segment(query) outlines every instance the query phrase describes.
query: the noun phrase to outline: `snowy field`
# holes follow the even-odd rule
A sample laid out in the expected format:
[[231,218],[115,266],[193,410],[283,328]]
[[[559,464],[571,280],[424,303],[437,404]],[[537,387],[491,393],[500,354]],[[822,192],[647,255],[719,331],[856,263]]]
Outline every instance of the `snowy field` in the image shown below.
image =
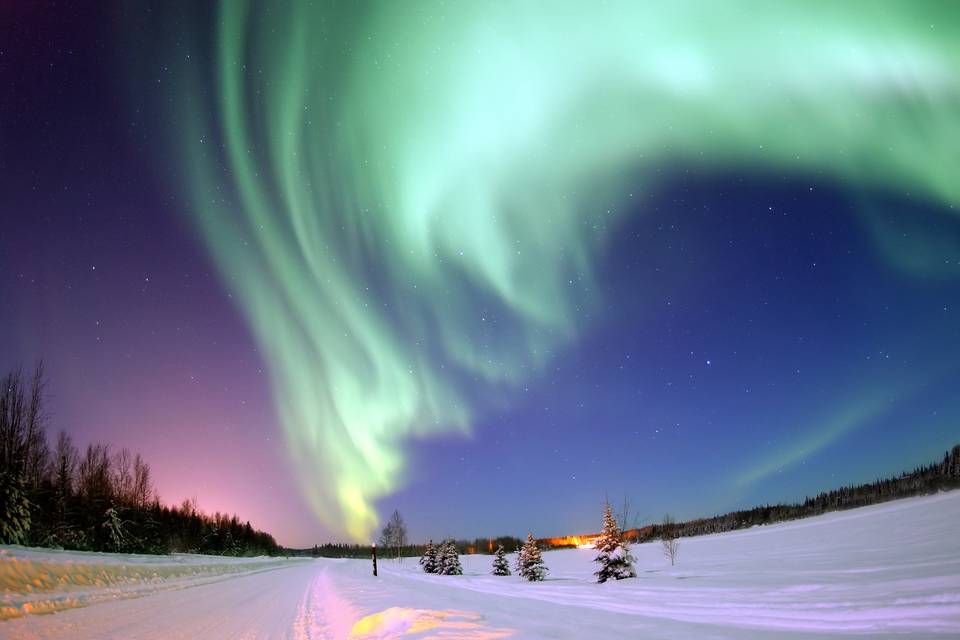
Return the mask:
[[118,556],[0,547],[0,638],[396,638],[819,638],[849,636],[960,637],[960,491],[905,500],[768,527],[682,540],[676,567],[671,568],[657,543],[634,546],[639,578],[599,585],[592,582],[591,550],[547,551],[548,580],[539,584],[488,575],[491,556],[462,556],[465,576],[434,576],[420,573],[415,559],[381,562],[380,578],[371,577],[369,561],[341,560],[228,559],[200,556]]

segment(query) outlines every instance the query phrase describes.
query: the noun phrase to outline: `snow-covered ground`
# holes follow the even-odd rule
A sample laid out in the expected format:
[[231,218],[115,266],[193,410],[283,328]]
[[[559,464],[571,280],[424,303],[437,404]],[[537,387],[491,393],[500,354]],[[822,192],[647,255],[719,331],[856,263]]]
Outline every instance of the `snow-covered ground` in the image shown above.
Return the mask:
[[0,551],[0,607],[7,620],[0,623],[0,638],[476,638],[761,638],[901,635],[905,637],[960,637],[960,491],[731,533],[681,540],[677,565],[671,568],[657,544],[635,545],[639,578],[599,585],[592,582],[591,550],[556,551],[543,554],[551,573],[543,584],[489,576],[490,556],[462,556],[465,576],[433,576],[420,573],[415,559],[381,562],[380,578],[371,577],[369,561],[323,560],[230,559],[199,556],[162,557],[67,553],[6,547]]

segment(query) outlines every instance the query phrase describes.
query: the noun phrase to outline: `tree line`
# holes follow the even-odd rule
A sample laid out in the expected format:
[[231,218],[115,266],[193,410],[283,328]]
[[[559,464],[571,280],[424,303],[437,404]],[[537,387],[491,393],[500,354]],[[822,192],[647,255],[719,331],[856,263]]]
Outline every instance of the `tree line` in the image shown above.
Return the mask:
[[680,523],[668,522],[636,529],[636,539],[641,542],[668,537],[705,535],[819,515],[833,511],[850,509],[907,497],[930,494],[945,490],[960,488],[960,443],[944,454],[942,460],[916,468],[912,471],[893,477],[819,493],[813,497],[806,497],[803,503],[766,505]]
[[29,377],[20,368],[9,373],[0,382],[0,543],[95,551],[160,554],[182,552],[237,556],[275,554],[280,550],[273,537],[240,520],[236,515],[202,513],[194,500],[185,500],[178,508],[162,505],[152,483],[149,464],[139,455],[101,443],[91,443],[82,453],[62,430],[51,447],[46,434],[48,415],[44,406],[44,375],[42,362]]
[[[370,544],[340,543],[329,542],[304,549],[284,549],[285,555],[308,557],[341,558],[362,558],[369,559],[371,552]],[[519,549],[525,542],[516,536],[499,536],[494,538],[456,539],[447,540],[457,549],[459,554],[465,555],[494,553],[497,547],[501,545],[508,549]],[[382,535],[378,546],[390,549],[390,556],[415,557],[423,555],[427,548],[427,544],[407,542],[400,547],[399,554],[395,544],[383,544],[387,541]]]

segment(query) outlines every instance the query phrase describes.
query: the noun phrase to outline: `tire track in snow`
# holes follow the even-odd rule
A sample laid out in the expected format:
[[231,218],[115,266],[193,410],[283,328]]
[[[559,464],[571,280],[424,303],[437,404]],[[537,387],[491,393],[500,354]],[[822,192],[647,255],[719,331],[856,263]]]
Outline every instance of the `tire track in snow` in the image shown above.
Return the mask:
[[349,637],[354,622],[359,616],[351,603],[340,596],[325,569],[312,579],[299,605],[296,619],[293,625],[293,639],[298,640],[344,640]]

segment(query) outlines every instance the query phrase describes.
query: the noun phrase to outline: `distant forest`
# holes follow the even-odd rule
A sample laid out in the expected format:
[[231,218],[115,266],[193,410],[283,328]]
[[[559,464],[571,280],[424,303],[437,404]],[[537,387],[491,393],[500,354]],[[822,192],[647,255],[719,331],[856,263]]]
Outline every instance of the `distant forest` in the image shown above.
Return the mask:
[[162,506],[151,482],[150,465],[140,456],[125,449],[115,450],[103,443],[90,444],[81,455],[67,434],[60,431],[52,448],[47,440],[43,369],[41,363],[30,378],[18,369],[2,378],[0,392],[0,543],[94,551],[161,554],[183,552],[238,556],[276,554],[280,550],[273,537],[230,515],[218,513],[211,515],[201,512],[194,501],[186,500],[178,507]]
[[[371,558],[371,546],[367,544],[339,543],[325,543],[311,548],[299,549],[283,549],[286,555],[310,557],[339,558]],[[494,553],[498,545],[503,545],[504,549],[510,552],[520,548],[524,541],[512,536],[502,536],[494,538],[485,538],[449,540],[457,549],[460,554],[474,554],[479,553],[490,554]],[[420,544],[406,544],[401,546],[400,555],[404,557],[422,556],[426,549],[426,543]],[[383,549],[383,559],[387,560],[396,557],[396,551]],[[434,543],[443,542],[437,538]]]
[[[807,497],[802,503],[766,505],[707,518],[697,519],[673,525],[675,533],[681,536],[695,536],[722,532],[819,515],[828,512],[855,508],[901,498],[934,493],[945,490],[960,488],[960,443],[945,453],[941,461],[918,467],[912,471],[893,477],[853,486],[848,486],[821,493],[814,497]],[[637,540],[644,541],[661,538],[664,531],[663,525],[658,524],[634,530]]]

